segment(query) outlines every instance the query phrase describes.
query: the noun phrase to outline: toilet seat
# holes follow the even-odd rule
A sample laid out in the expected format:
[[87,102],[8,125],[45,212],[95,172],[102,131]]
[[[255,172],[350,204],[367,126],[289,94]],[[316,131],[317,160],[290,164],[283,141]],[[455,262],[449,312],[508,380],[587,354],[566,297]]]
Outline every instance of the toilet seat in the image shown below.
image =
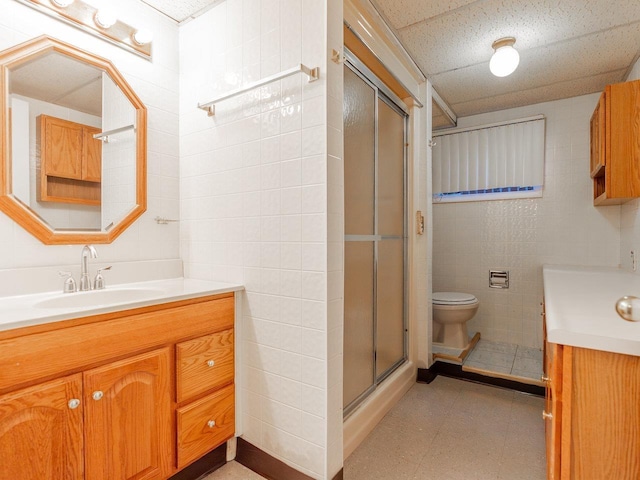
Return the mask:
[[477,298],[472,294],[456,292],[434,292],[432,298],[432,303],[435,305],[470,305],[478,302]]

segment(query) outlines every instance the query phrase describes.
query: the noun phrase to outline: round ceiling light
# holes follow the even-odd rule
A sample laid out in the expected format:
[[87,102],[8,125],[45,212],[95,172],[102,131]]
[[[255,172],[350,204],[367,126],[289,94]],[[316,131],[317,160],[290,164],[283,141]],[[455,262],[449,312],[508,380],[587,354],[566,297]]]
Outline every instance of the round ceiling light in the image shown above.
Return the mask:
[[492,74],[498,77],[504,77],[509,75],[515,71],[519,63],[519,55],[517,51],[513,46],[516,40],[514,37],[507,37],[496,40],[492,45],[495,51],[490,61],[490,70]]
[[117,21],[117,17],[113,11],[108,8],[98,10],[96,13],[94,19],[96,24],[103,29],[107,29],[114,25]]
[[133,39],[136,44],[140,45],[144,45],[151,42],[152,40],[152,35],[151,31],[142,29],[137,31],[133,34]]

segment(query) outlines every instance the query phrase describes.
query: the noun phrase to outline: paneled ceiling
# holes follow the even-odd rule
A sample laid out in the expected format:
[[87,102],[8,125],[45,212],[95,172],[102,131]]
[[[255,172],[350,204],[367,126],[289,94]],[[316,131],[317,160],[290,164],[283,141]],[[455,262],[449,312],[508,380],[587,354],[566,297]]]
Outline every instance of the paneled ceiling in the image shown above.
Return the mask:
[[[444,100],[459,117],[575,96],[600,91],[607,84],[623,81],[640,54],[640,0],[451,0],[445,1],[423,0],[370,0],[386,20]],[[515,48],[520,52],[520,64],[516,72],[505,78],[494,77],[489,70],[489,61],[493,52],[491,45],[495,40],[508,35],[516,38]],[[178,22],[187,21],[224,0],[142,0]],[[440,120],[434,117],[434,127],[445,125],[444,115]]]
[[[606,84],[623,81],[640,54],[640,0],[453,0],[439,2],[428,0],[371,0],[393,29],[403,44],[443,98],[459,117],[587,94],[602,90]],[[512,75],[502,78],[494,77],[489,70],[489,61],[493,52],[491,45],[495,40],[511,35],[516,38],[515,48],[520,52],[520,65]]]

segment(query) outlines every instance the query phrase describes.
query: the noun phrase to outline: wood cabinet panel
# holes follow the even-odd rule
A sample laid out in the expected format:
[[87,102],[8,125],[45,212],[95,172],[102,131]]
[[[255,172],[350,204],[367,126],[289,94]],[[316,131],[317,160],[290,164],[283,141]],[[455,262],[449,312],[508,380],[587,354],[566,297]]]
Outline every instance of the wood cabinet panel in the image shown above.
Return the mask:
[[82,179],[86,181],[95,182],[101,182],[102,164],[102,141],[93,137],[94,134],[101,133],[101,129],[92,127],[86,126],[83,129],[83,151],[82,174]]
[[170,370],[170,348],[158,350],[84,372],[86,441],[91,447],[85,452],[87,477],[93,480],[132,479],[141,480],[164,479],[171,469],[172,460],[170,417],[171,413]]
[[177,401],[180,402],[204,393],[209,390],[233,382],[234,374],[234,339],[233,328],[178,344],[176,346],[177,390]]
[[234,385],[230,385],[214,393],[177,410],[177,422],[178,468],[182,468],[233,436],[235,430],[234,393]]
[[41,143],[41,163],[44,174],[54,176],[82,180],[83,126],[77,123],[45,115],[40,116],[42,138]]
[[83,406],[82,402],[75,408],[70,408],[69,401],[73,399],[82,400],[82,381],[81,374],[62,378],[40,385],[11,393],[0,397],[0,480],[81,480],[83,476]]
[[67,328],[7,339],[0,341],[0,393],[66,373],[84,369],[130,353],[133,345],[138,352],[220,330],[232,328],[234,320],[234,296],[224,298],[146,313],[126,314],[109,320],[73,326]]

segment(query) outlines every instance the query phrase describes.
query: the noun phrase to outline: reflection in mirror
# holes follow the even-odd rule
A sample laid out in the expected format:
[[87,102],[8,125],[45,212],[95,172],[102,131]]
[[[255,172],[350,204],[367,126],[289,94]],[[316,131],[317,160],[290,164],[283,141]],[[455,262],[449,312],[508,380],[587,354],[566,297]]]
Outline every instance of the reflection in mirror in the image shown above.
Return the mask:
[[5,160],[0,165],[0,176],[5,179],[0,188],[0,208],[45,243],[109,243],[146,209],[146,108],[110,62],[53,39],[40,37],[0,53],[0,83],[3,87],[1,119],[5,144],[2,153]]
[[[106,231],[127,214],[135,205],[135,174],[136,156],[134,130],[130,129],[98,139],[92,137],[100,133],[135,125],[135,109],[106,72],[53,50],[9,71],[9,88],[11,113],[12,169],[13,191],[15,197],[27,205],[54,230],[83,230]],[[93,149],[96,153],[93,157],[87,153]],[[97,162],[92,171],[90,161]]]

